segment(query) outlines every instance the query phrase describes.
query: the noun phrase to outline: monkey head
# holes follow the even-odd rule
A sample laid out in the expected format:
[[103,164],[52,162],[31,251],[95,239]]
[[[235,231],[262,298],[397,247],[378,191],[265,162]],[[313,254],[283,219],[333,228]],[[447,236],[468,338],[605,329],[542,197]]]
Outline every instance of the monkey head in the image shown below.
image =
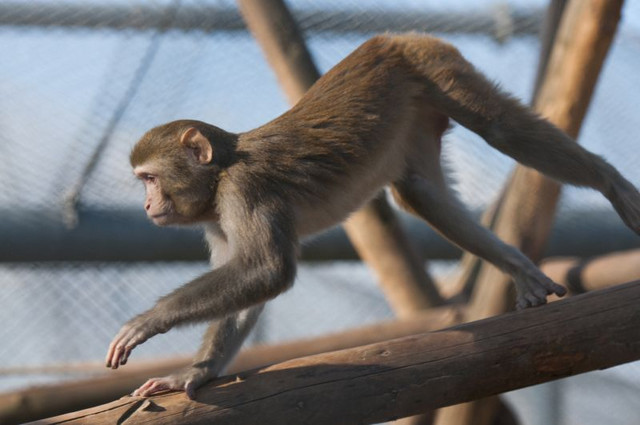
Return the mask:
[[231,163],[231,157],[237,136],[203,122],[187,120],[179,120],[157,127],[147,132],[134,147],[130,156],[130,161],[137,178],[143,182],[146,193],[144,207],[148,217],[157,225],[186,224],[216,219],[215,196],[221,172]]

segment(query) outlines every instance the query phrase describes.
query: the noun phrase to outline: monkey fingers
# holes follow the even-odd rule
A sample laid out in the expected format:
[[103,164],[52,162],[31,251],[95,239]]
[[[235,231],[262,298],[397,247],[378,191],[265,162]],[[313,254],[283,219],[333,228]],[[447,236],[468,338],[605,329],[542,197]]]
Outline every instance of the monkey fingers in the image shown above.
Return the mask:
[[145,331],[144,327],[139,325],[125,324],[120,331],[112,341],[109,347],[106,359],[106,366],[116,370],[121,365],[125,365],[133,348],[147,340],[152,335]]
[[132,393],[132,396],[136,396],[147,397],[159,392],[173,390],[181,390],[182,386],[177,382],[173,380],[169,377],[163,378],[150,378],[141,386]]

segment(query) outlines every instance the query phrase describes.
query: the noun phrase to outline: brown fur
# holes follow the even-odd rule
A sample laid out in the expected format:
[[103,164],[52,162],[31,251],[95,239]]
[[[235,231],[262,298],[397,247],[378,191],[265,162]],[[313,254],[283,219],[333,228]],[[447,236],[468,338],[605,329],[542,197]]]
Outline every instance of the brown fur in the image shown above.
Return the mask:
[[[388,184],[400,206],[423,218],[455,243],[495,264],[514,278],[519,308],[543,304],[548,294],[564,295],[565,289],[548,279],[529,259],[471,220],[446,186],[439,159],[441,138],[451,118],[477,133],[498,150],[561,181],[595,188],[607,196],[628,226],[640,233],[640,193],[609,164],[571,141],[566,135],[486,80],[452,46],[432,37],[412,34],[398,36],[384,35],[370,39],[321,78],[294,108],[261,127],[238,136],[198,121],[177,121],[150,130],[132,150],[131,162],[148,191],[145,207],[156,224],[204,223],[215,269],[162,298],[156,306],[126,324],[110,345],[106,364],[115,368],[125,363],[132,349],[152,336],[180,324],[205,320],[218,320],[209,329],[193,367],[167,377],[151,379],[134,394],[147,395],[166,389],[184,389],[192,398],[196,387],[220,372],[257,318],[264,302],[287,289],[293,283],[298,238],[338,223]],[[186,133],[212,145],[212,158],[180,142]]]

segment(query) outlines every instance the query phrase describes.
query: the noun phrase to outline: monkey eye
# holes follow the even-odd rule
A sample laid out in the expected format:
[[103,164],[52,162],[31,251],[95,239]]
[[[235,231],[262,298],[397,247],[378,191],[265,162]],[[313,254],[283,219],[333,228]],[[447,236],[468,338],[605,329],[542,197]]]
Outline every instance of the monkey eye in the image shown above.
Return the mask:
[[156,176],[149,174],[144,173],[139,176],[139,179],[146,183],[155,183],[156,180]]

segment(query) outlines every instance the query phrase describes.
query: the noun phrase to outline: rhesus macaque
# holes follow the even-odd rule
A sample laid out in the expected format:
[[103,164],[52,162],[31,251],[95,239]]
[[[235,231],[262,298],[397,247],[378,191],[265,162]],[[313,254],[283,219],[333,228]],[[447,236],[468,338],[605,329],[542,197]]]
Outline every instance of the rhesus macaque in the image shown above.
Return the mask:
[[516,160],[562,182],[594,188],[607,197],[627,225],[640,234],[640,193],[606,161],[585,150],[548,122],[499,89],[471,66],[454,47],[431,36],[414,35],[380,35],[366,42],[321,78],[293,108],[260,128],[236,135],[202,122],[182,120],[160,126],[147,132],[133,149],[130,159],[136,175],[146,186],[145,210],[155,225],[204,223],[214,269],[160,299],[155,306],[125,324],[109,346],[106,362],[112,369],[125,364],[134,348],[156,334],[166,332],[174,326],[193,322],[212,321],[193,366],[167,377],[151,379],[133,393],[144,397],[163,390],[183,390],[193,399],[197,387],[222,372],[255,322],[264,302],[289,289],[295,277],[298,239],[339,223],[387,184],[400,206],[421,217],[454,243],[496,265],[515,280],[518,308],[544,304],[548,294],[565,295],[565,289],[545,276],[528,258],[470,219],[445,184],[440,163],[441,138],[452,119],[480,135],[492,146]]

